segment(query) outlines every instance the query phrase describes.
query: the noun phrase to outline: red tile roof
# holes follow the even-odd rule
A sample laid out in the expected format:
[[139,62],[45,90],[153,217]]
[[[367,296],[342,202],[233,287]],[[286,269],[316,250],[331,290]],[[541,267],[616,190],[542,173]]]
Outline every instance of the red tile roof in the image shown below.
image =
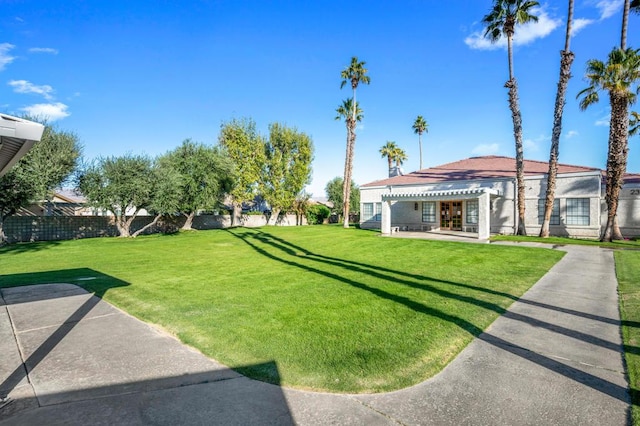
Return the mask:
[[[368,187],[392,185],[415,185],[451,181],[484,179],[507,178],[515,178],[515,158],[499,156],[484,156],[482,157],[473,157],[439,166],[421,170],[404,175],[380,180],[363,185],[361,187]],[[548,170],[548,163],[543,161],[525,160],[524,169],[525,176],[546,174]],[[597,168],[558,164],[558,174],[600,171]]]

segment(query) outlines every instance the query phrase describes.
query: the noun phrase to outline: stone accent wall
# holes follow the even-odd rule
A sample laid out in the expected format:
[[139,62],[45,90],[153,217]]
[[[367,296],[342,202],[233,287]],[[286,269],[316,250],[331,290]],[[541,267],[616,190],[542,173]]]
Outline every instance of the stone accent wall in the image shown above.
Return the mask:
[[[4,223],[4,232],[9,243],[43,241],[66,240],[100,237],[110,237],[119,236],[112,216],[11,216]],[[231,227],[230,215],[201,215],[194,218],[192,227],[197,230],[218,229]],[[157,224],[145,230],[144,234],[150,234],[162,232],[175,232],[183,225],[185,217],[176,217],[159,221]],[[249,227],[255,227],[266,226],[267,218],[262,215],[244,215],[242,219],[242,226]],[[135,219],[131,228],[132,233],[140,229],[152,221],[155,217],[149,216],[142,216]],[[281,217],[277,224],[279,226],[296,226],[296,215],[287,215]],[[306,224],[306,219],[301,223]]]

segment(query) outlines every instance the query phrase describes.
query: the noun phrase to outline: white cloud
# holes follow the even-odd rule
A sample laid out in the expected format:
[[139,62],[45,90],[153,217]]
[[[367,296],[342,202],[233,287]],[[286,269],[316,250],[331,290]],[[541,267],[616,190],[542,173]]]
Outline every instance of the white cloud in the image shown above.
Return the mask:
[[2,70],[16,58],[14,57],[9,55],[9,51],[15,47],[14,45],[7,43],[0,43],[0,71]]
[[580,31],[589,25],[593,24],[595,21],[591,19],[581,18],[573,19],[571,31],[571,35],[574,36]]
[[610,115],[607,115],[603,117],[597,120],[596,120],[594,124],[597,126],[609,126],[610,124]]
[[523,149],[527,152],[536,152],[540,150],[540,145],[549,141],[551,137],[543,135],[540,135],[539,137],[532,139],[525,139],[523,142]]
[[53,99],[52,92],[53,94],[54,90],[51,86],[47,85],[38,86],[28,81],[24,80],[11,80],[8,84],[14,88],[14,92],[19,93],[33,93],[42,95],[45,99],[49,100]]
[[598,8],[600,12],[600,20],[606,19],[612,16],[621,9],[623,4],[623,0],[601,0],[596,3],[596,8]]
[[[543,8],[534,9],[533,14],[538,14],[538,22],[533,22],[517,27],[513,39],[513,45],[518,46],[530,44],[536,40],[547,36],[562,24],[562,20],[551,18]],[[505,48],[507,47],[507,41],[506,37],[502,37],[495,43],[491,43],[484,35],[484,30],[470,34],[464,41],[471,49],[486,50],[491,50]]]
[[579,132],[574,130],[570,130],[565,134],[565,138],[568,139],[572,138],[579,135]]
[[20,109],[25,112],[29,115],[35,117],[39,117],[47,119],[50,121],[55,121],[69,116],[70,114],[67,110],[68,106],[62,103],[58,103],[40,104],[36,104],[26,107]]
[[42,48],[37,47],[33,48],[30,48],[29,51],[31,53],[46,53],[56,55],[58,54],[58,50],[53,48]]
[[490,155],[495,154],[499,152],[499,145],[498,143],[494,143],[492,144],[482,144],[478,145],[472,150],[472,154],[479,155]]

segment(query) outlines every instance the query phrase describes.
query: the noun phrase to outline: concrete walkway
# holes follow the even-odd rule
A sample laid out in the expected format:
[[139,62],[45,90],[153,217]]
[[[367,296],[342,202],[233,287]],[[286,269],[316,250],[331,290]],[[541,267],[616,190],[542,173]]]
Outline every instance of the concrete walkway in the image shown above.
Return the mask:
[[137,320],[70,283],[1,289],[0,305],[0,396],[9,395],[7,402],[0,402],[1,425],[138,425],[143,424],[166,425],[328,424],[539,425],[625,425],[628,421],[629,399],[622,358],[617,295],[612,252],[603,249],[577,246],[559,248],[568,254],[484,333],[479,336],[439,375],[419,385],[393,393],[370,395],[338,395],[296,391],[248,379],[190,349],[169,336]]

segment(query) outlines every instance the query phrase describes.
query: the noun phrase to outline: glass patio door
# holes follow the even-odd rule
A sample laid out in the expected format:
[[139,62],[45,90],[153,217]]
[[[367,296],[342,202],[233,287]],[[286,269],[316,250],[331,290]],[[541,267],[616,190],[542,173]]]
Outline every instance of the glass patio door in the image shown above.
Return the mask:
[[440,201],[441,209],[441,213],[440,228],[448,230],[462,230],[462,201]]

